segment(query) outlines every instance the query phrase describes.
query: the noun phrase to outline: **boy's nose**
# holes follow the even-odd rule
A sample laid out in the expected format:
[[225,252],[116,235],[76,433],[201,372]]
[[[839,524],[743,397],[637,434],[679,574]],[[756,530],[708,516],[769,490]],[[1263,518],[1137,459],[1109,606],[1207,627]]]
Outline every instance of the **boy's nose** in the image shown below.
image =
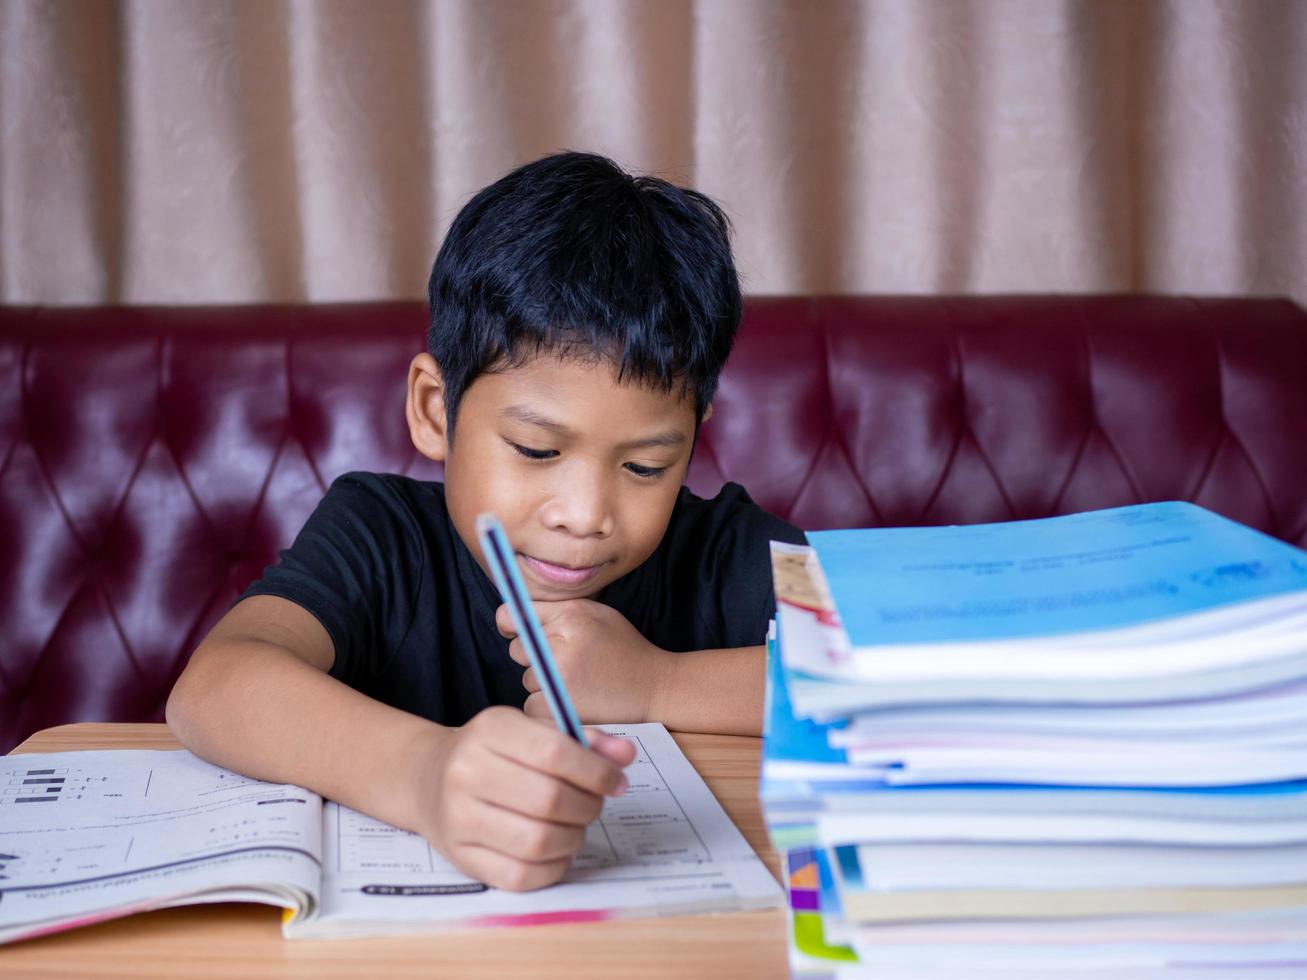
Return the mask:
[[573,479],[562,485],[547,506],[543,515],[547,525],[554,529],[563,530],[577,537],[607,537],[612,534],[615,525],[608,487],[600,480]]

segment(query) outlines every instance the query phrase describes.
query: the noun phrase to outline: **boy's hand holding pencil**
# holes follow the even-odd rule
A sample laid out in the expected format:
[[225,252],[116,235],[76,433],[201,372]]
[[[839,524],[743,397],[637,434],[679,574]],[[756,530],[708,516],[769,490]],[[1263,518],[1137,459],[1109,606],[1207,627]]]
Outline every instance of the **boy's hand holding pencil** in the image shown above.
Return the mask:
[[426,799],[417,800],[416,812],[427,816],[419,831],[460,870],[492,886],[517,892],[557,883],[584,840],[586,826],[599,816],[605,796],[622,794],[628,785],[621,769],[633,760],[636,749],[628,740],[588,730],[589,749],[558,730],[505,706],[484,710],[459,729],[442,729],[419,755],[419,769],[428,775],[416,784]]

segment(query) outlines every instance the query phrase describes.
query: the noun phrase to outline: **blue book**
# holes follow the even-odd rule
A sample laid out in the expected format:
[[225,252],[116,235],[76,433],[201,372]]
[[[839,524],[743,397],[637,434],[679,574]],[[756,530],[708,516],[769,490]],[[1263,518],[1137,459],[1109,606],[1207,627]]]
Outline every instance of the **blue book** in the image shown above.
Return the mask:
[[830,745],[828,733],[845,727],[846,722],[823,723],[796,715],[788,690],[789,675],[781,655],[782,634],[768,638],[761,795],[770,828],[795,826],[799,837],[812,840],[812,823],[832,797],[858,798],[861,804],[883,812],[899,812],[922,808],[931,812],[963,812],[1016,807],[1036,811],[1090,811],[1103,814],[1170,816],[1186,815],[1192,818],[1307,820],[1307,780],[1186,787],[1171,787],[975,782],[893,786],[884,779],[884,768],[852,765],[844,749]]
[[854,647],[1003,640],[1064,635],[1127,627],[1248,602],[1298,594],[1307,605],[1307,552],[1190,503],[1165,501],[1035,520],[964,526],[838,530],[808,532]]
[[774,765],[787,762],[813,766],[844,767],[848,765],[847,753],[843,749],[830,746],[828,730],[844,726],[845,722],[826,724],[795,716],[789,695],[780,651],[779,624],[776,624],[776,635],[769,637],[767,643],[767,681],[765,697],[764,730],[764,759]]

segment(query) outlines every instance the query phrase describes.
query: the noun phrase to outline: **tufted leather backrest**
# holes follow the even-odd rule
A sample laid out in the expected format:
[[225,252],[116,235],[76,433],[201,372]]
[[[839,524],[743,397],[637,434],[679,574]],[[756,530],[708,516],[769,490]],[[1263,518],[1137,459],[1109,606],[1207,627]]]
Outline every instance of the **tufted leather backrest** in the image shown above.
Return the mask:
[[[160,720],[166,695],[193,647],[239,593],[294,535],[334,476],[356,468],[439,478],[439,469],[414,453],[402,417],[407,362],[421,347],[426,313],[417,302],[305,307],[0,309],[0,752],[39,727],[75,720]],[[688,480],[702,494],[728,479],[743,483],[760,503],[804,528],[983,521],[1033,517],[1147,500],[1190,499],[1302,546],[1307,544],[1307,314],[1286,301],[1123,297],[753,298]]]

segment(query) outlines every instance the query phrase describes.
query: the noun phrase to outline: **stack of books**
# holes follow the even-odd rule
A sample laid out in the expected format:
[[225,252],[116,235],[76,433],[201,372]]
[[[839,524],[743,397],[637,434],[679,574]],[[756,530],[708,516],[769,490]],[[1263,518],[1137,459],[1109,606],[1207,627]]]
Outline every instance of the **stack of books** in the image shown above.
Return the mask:
[[761,793],[769,831],[789,873],[792,964],[797,974],[844,976],[1048,976],[1112,969],[1115,978],[1307,976],[1307,553],[1191,504],[1166,502],[1005,524],[813,532],[809,548],[772,543],[777,616],[769,643],[768,700]]

